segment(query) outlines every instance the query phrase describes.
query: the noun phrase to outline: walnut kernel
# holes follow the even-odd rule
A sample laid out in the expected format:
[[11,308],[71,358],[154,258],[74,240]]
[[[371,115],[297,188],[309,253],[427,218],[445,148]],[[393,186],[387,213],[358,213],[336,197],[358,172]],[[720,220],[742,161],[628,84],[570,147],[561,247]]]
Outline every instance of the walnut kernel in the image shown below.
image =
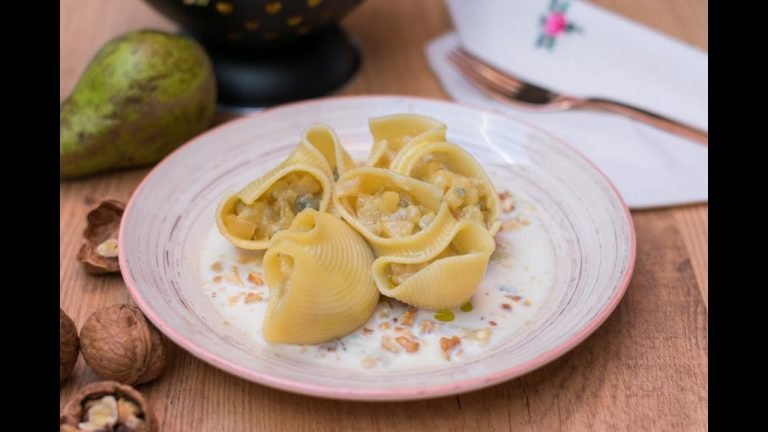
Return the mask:
[[60,432],[97,431],[148,432],[157,432],[159,428],[157,419],[143,395],[132,387],[113,381],[99,381],[91,384],[81,389],[65,406],[60,415]]
[[393,342],[391,337],[386,335],[381,337],[381,344],[383,348],[392,353],[398,353],[400,352],[400,348]]
[[450,360],[450,353],[452,349],[461,344],[461,339],[457,336],[450,337],[452,338],[441,337],[440,342],[441,349],[446,360]]
[[408,327],[412,326],[416,312],[419,310],[414,307],[410,306],[406,309],[406,311],[401,315],[400,319],[400,323],[405,326],[409,326]]
[[409,353],[415,352],[419,350],[420,346],[419,342],[415,341],[412,337],[404,336],[398,336],[396,339],[397,343],[400,345]]
[[125,207],[123,202],[113,199],[106,199],[87,214],[88,225],[83,234],[85,240],[77,254],[77,259],[83,264],[86,271],[93,274],[104,274],[120,272],[118,258],[118,234],[120,223]]

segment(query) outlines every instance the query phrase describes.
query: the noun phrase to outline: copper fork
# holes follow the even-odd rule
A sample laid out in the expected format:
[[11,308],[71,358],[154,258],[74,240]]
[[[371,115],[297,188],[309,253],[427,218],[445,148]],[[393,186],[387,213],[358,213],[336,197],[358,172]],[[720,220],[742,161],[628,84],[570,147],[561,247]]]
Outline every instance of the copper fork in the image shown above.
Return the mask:
[[448,59],[459,72],[488,96],[507,104],[523,109],[541,111],[559,111],[571,109],[591,109],[605,111],[620,114],[703,144],[708,145],[708,133],[693,127],[648,111],[619,102],[597,98],[583,98],[557,93],[524,81],[498,69],[460,48],[456,48],[448,54]]

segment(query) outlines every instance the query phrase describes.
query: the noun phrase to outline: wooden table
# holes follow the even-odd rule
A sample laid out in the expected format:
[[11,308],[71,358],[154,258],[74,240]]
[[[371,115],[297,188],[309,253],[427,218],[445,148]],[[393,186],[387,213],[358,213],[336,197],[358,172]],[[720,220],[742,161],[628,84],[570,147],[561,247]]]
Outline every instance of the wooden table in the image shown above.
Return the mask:
[[[357,430],[398,431],[474,430],[598,431],[705,430],[707,414],[708,217],[706,204],[668,209],[632,212],[639,246],[634,277],[622,302],[606,323],[576,349],[549,365],[516,380],[472,393],[432,400],[401,403],[357,403],[323,400],[290,394],[241,380],[221,371],[176,348],[174,359],[160,380],[141,387],[162,419],[162,431],[248,431],[255,430],[324,431]],[[366,56],[361,73],[342,94],[393,93],[447,99],[428,67],[422,51],[425,43],[453,26],[441,0],[367,0],[344,21],[345,27],[359,39]],[[90,277],[75,261],[88,209],[101,197],[112,196],[126,200],[147,171],[143,169],[79,181],[64,182],[61,186],[61,259],[60,263],[61,307],[70,314],[79,328],[97,308],[120,302],[132,302],[120,276]],[[139,0],[61,0],[61,99],[65,99],[92,55],[111,37],[136,28],[174,29],[174,25]],[[599,4],[700,47],[707,49],[707,0],[650,1],[599,0]],[[80,387],[98,379],[80,358],[71,378],[61,388],[61,405]]]

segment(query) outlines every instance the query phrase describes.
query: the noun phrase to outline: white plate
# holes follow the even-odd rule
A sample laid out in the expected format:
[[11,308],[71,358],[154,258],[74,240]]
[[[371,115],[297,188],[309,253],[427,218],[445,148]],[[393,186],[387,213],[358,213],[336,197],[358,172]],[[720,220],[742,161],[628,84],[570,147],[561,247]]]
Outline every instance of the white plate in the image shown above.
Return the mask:
[[[189,142],[159,164],[136,190],[123,216],[120,234],[120,266],[132,297],[150,320],[175,343],[212,365],[249,380],[293,392],[331,398],[365,400],[397,400],[426,398],[469,391],[514,378],[554,360],[582,341],[603,322],[619,302],[629,282],[635,259],[635,236],[630,214],[614,187],[589,161],[565,144],[543,132],[503,116],[454,103],[408,97],[380,96],[331,98],[286,105],[222,125]],[[222,260],[227,272],[231,264],[251,260],[239,267],[243,279],[249,268],[258,271],[257,253],[240,255],[217,234],[213,211],[223,194],[238,189],[280,162],[297,144],[301,129],[314,122],[329,124],[356,160],[363,160],[371,144],[366,121],[372,117],[405,112],[428,115],[448,124],[448,140],[466,147],[487,169],[498,191],[510,191],[519,199],[514,212],[504,216],[530,223],[503,231],[496,239],[506,257],[492,260],[487,277],[473,299],[476,309],[441,327],[441,331],[458,331],[459,326],[496,321],[489,342],[465,341],[449,361],[439,356],[438,335],[421,335],[417,330],[420,320],[431,318],[430,312],[420,311],[414,331],[422,341],[422,354],[397,353],[386,358],[375,333],[367,342],[353,345],[364,337],[354,334],[342,348],[330,347],[271,346],[260,339],[260,322],[265,300],[246,307],[232,285],[216,287],[208,274],[211,260]],[[511,308],[480,298],[501,299],[508,293],[513,280]],[[361,350],[378,357],[375,367],[361,365]],[[245,282],[245,289],[267,296],[267,289]]]

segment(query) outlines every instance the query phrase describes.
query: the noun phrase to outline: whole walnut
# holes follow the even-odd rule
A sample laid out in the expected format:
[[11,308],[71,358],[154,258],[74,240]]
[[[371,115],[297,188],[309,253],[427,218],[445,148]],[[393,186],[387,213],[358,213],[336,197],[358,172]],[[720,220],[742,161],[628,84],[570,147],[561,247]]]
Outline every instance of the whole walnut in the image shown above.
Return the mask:
[[79,351],[79,340],[76,326],[71,318],[60,308],[60,383],[69,377],[73,369],[77,359]]
[[90,316],[81,329],[80,334],[81,351],[86,362],[96,374],[103,378],[118,381],[130,385],[146,383],[158,377],[164,369],[167,361],[167,351],[164,338],[152,324],[148,321],[137,307],[124,304],[116,304],[96,311]]

